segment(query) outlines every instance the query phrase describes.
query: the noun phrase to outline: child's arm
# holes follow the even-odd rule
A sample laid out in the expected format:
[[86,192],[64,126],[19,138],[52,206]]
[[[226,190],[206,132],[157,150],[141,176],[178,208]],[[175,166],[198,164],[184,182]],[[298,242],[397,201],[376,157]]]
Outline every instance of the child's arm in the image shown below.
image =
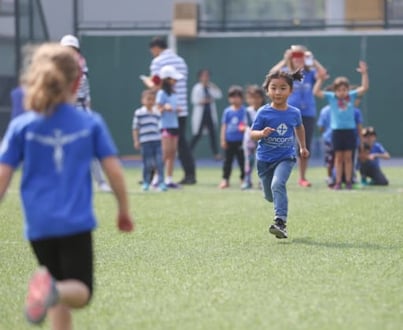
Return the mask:
[[129,207],[127,195],[127,191],[121,166],[116,156],[111,156],[102,159],[102,166],[107,176],[112,189],[115,195],[118,205],[118,216],[117,223],[118,227],[121,231],[125,231],[129,232],[135,229],[135,224],[129,212]]
[[14,168],[8,165],[4,164],[0,164],[0,200],[2,200],[5,193],[11,181],[14,170]]
[[139,134],[139,130],[137,129],[133,129],[132,133],[134,144],[134,148],[138,150],[140,149]]
[[361,86],[356,89],[358,95],[361,96],[366,93],[366,92],[369,88],[369,81],[368,74],[368,70],[366,62],[362,61],[359,62],[359,68],[358,66],[357,71],[361,73],[362,78],[361,79]]
[[225,140],[225,135],[227,127],[227,125],[223,123],[221,126],[220,138],[221,146],[224,149],[228,148],[227,147],[226,138]]
[[300,155],[304,158],[310,157],[309,156],[309,152],[307,148],[306,149],[305,138],[305,130],[303,125],[301,125],[295,128],[295,132],[300,148]]
[[318,71],[318,76],[314,86],[313,89],[313,93],[316,97],[320,98],[324,98],[324,93],[321,89],[323,84],[324,79],[323,75],[319,74],[319,72]]
[[266,127],[262,130],[253,130],[250,132],[250,136],[252,140],[257,141],[264,138],[268,136],[273,132],[277,130],[275,129],[270,127]]
[[374,153],[370,153],[369,158],[373,160],[377,158],[378,158],[382,159],[387,160],[391,158],[389,152],[388,152],[385,150],[383,150],[383,152]]

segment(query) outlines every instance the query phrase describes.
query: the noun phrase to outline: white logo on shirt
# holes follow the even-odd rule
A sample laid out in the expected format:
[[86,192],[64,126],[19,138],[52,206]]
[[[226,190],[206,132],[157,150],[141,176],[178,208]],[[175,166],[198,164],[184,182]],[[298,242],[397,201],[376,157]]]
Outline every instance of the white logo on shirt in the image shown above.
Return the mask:
[[281,123],[276,129],[277,133],[281,136],[285,135],[288,129],[288,127],[285,123]]
[[58,172],[62,172],[64,155],[63,146],[67,144],[71,143],[77,140],[77,139],[87,137],[91,132],[87,129],[83,130],[70,134],[63,135],[62,131],[58,129],[54,129],[54,136],[49,136],[37,134],[29,131],[26,135],[26,139],[36,141],[45,146],[50,146],[54,148],[53,157],[57,173]]

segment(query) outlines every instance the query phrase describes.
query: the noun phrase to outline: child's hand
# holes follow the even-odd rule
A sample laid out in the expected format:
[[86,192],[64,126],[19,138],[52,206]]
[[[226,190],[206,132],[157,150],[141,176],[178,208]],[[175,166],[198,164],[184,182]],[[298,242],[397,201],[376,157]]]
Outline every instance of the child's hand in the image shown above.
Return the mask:
[[134,144],[134,148],[137,150],[141,149],[140,148],[140,144],[137,140]]
[[359,62],[359,66],[356,70],[362,74],[367,73],[368,69],[367,65],[365,61],[361,61]]
[[319,81],[319,79],[323,81],[326,80],[330,77],[328,74],[326,70],[318,70],[316,75],[316,79],[318,79]]
[[125,232],[130,232],[134,230],[135,230],[135,224],[130,215],[125,213],[119,213],[117,221],[117,224],[120,231]]
[[164,110],[168,111],[172,111],[173,109],[171,105],[167,103],[167,104],[164,105]]
[[308,149],[306,148],[300,148],[300,154],[302,158],[308,158],[310,153]]
[[262,138],[264,138],[270,135],[271,133],[276,131],[276,129],[270,127],[266,127],[261,131],[262,133]]

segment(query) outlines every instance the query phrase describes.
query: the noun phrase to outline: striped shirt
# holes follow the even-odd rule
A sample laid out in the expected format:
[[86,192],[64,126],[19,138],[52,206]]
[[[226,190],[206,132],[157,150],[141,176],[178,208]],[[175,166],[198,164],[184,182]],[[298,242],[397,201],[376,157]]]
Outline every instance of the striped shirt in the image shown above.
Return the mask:
[[170,49],[166,49],[161,52],[161,54],[153,59],[151,63],[150,68],[151,76],[159,75],[161,68],[166,65],[171,65],[175,67],[177,71],[181,73],[184,77],[175,84],[175,93],[177,94],[178,102],[178,108],[181,110],[178,114],[179,117],[185,117],[188,115],[187,96],[187,86],[188,68],[186,63],[183,58],[179,56]]
[[161,115],[157,108],[153,107],[152,111],[148,111],[144,106],[134,111],[132,127],[133,130],[137,129],[139,133],[139,142],[142,143],[154,141],[161,141],[160,125],[160,121]]
[[82,74],[77,92],[76,97],[77,106],[80,106],[84,108],[88,107],[91,99],[90,94],[90,88],[88,74],[88,66],[87,66],[85,58],[81,55],[80,54],[79,63],[81,68]]

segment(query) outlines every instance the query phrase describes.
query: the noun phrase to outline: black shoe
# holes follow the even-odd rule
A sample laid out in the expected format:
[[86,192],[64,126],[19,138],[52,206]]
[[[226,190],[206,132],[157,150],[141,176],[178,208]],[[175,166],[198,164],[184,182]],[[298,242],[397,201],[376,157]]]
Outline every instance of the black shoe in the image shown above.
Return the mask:
[[288,235],[285,222],[282,219],[276,218],[274,222],[269,228],[269,232],[274,235],[275,235],[275,237],[279,239],[283,239],[288,238]]
[[184,185],[191,185],[196,184],[196,179],[194,178],[185,178],[187,177],[183,178],[180,182],[179,180],[179,184]]

